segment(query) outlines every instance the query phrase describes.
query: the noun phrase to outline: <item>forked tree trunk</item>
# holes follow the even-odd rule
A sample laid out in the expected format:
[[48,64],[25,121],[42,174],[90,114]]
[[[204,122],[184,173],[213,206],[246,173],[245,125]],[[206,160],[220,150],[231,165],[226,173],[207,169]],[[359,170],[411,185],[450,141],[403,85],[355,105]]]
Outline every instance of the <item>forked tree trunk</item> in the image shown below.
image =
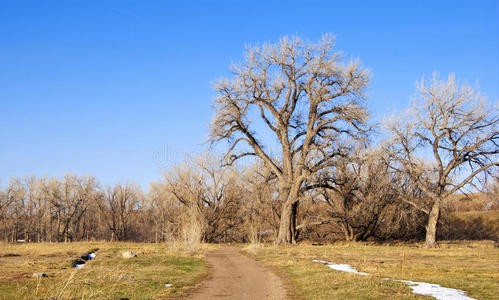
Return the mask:
[[280,194],[284,200],[281,209],[280,222],[279,231],[276,243],[281,244],[287,243],[290,244],[296,244],[296,219],[298,204],[298,187],[292,187],[290,188],[280,188]]
[[426,237],[425,241],[427,249],[428,248],[433,248],[437,246],[436,239],[437,226],[439,218],[440,210],[440,201],[438,198],[434,203],[431,210],[428,218],[428,222],[426,228]]
[[345,235],[345,240],[348,241],[354,241],[355,238],[354,234],[354,230],[353,229],[347,222],[343,222],[342,225],[343,230]]

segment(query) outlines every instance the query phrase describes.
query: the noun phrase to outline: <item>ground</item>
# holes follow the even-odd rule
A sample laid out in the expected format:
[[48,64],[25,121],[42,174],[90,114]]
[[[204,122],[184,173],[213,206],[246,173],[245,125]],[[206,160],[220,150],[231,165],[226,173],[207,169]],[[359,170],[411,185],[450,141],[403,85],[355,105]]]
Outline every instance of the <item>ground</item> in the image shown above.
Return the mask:
[[[163,244],[129,243],[82,243],[5,244],[0,245],[0,299],[32,299],[53,298],[57,297],[63,299],[74,298],[83,299],[160,299],[169,298],[183,294],[186,290],[204,279],[209,274],[209,268],[202,255],[207,250],[215,248],[215,246],[203,246],[199,253],[193,256],[185,254],[179,249]],[[72,267],[71,261],[79,257],[98,247],[95,259],[87,262],[83,268],[78,270]],[[120,255],[125,251],[132,251],[139,256],[126,259]],[[33,273],[45,272],[47,277],[32,277]],[[173,284],[167,288],[165,284]]]
[[[246,250],[247,254],[273,269],[286,279],[290,289],[288,293],[298,299],[433,299],[429,297],[413,295],[409,287],[399,282],[381,280],[386,277],[397,279],[434,283],[446,287],[464,290],[468,296],[477,299],[499,299],[499,250],[491,240],[487,242],[441,242],[438,249],[425,249],[422,244],[374,245],[363,243],[338,243],[333,245],[315,246],[311,245],[285,246],[262,245]],[[371,274],[371,276],[362,276],[333,270],[321,264],[311,262],[314,260],[323,260],[335,263],[349,264],[359,271]]]
[[201,300],[224,299],[238,300],[253,299],[271,299],[275,300],[286,299],[286,292],[281,279],[272,272],[262,266],[254,260],[239,253],[239,249],[233,247],[225,246],[220,249],[214,250],[207,253],[206,259],[214,269],[210,279],[204,282],[189,295],[185,297],[186,299]]
[[[159,299],[181,297],[189,299],[284,299],[285,294],[292,299],[432,299],[413,294],[409,288],[400,282],[381,280],[385,277],[398,279],[436,283],[446,287],[464,290],[468,296],[478,299],[499,299],[499,249],[495,247],[493,242],[442,242],[438,249],[424,249],[421,244],[376,245],[362,243],[337,243],[333,245],[316,246],[303,244],[295,246],[258,245],[231,247],[216,245],[203,245],[195,255],[183,254],[182,249],[169,244],[124,243],[6,244],[0,245],[0,299],[78,298],[93,299]],[[371,276],[362,276],[333,270],[321,264],[313,263],[313,259],[349,264],[359,271],[371,274]],[[88,262],[83,269],[77,270],[71,267],[71,261],[95,248],[99,248],[96,259]],[[124,259],[119,255],[124,251],[134,251],[139,257]],[[31,277],[34,272],[46,272],[48,277],[40,278]],[[173,284],[169,288],[164,284]]]

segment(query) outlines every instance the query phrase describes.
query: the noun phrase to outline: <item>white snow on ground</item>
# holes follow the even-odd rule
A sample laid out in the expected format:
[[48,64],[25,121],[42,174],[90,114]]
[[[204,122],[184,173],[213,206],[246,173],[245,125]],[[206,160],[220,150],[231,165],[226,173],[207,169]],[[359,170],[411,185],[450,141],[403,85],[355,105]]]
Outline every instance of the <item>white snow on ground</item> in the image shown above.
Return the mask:
[[[450,288],[443,287],[437,284],[433,284],[422,282],[416,282],[405,280],[399,280],[388,278],[383,278],[383,280],[392,280],[403,283],[407,285],[412,289],[413,293],[422,295],[431,296],[439,300],[476,300],[476,299],[466,296],[465,292],[461,290]],[[335,264],[327,261],[319,260],[313,260],[312,262],[316,263],[320,263],[325,265],[335,270],[357,274],[366,276],[370,274],[361,272],[358,271],[350,265],[346,264]]]
[[449,288],[443,287],[437,284],[433,284],[422,282],[416,282],[404,280],[393,280],[396,281],[402,282],[406,284],[412,289],[413,293],[422,295],[431,296],[439,300],[474,300],[476,299],[466,296],[465,291]]
[[312,262],[325,264],[327,266],[335,270],[340,271],[352,273],[365,276],[369,275],[368,273],[360,272],[358,271],[350,265],[346,264],[335,264],[325,261],[317,260],[313,260]]

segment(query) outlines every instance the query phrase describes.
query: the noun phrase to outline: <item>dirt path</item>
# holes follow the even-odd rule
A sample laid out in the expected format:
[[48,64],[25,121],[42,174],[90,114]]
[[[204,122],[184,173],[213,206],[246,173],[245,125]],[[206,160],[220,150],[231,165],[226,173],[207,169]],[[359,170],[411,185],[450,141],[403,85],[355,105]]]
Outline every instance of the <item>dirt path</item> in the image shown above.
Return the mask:
[[239,253],[238,249],[233,247],[225,246],[220,249],[207,253],[206,259],[213,268],[213,272],[212,276],[191,293],[186,299],[196,299],[200,300],[219,299],[255,299],[259,300],[264,299],[286,299],[286,294],[284,286],[280,278],[270,271],[263,267],[257,262]]

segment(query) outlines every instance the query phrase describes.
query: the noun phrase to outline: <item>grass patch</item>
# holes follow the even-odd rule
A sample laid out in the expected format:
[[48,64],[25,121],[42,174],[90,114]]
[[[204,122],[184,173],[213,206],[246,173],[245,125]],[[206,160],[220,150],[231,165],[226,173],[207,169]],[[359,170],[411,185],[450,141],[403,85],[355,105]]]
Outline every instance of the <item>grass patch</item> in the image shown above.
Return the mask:
[[[54,243],[3,245],[0,249],[0,299],[39,299],[48,298],[115,299],[119,298],[140,299],[159,299],[175,297],[202,280],[209,272],[207,264],[202,260],[202,253],[213,246],[203,245],[197,255],[191,256],[181,252],[172,250],[165,244],[125,243],[90,243],[81,242],[64,244]],[[95,259],[87,261],[83,269],[72,268],[71,263],[74,259],[88,253],[95,248],[99,248]],[[125,251],[131,251],[138,254],[138,257],[123,259],[120,254]],[[40,278],[33,278],[32,273],[46,273],[48,277]],[[170,283],[174,285],[168,288],[163,285]]]
[[[413,294],[407,286],[399,282],[381,280],[385,277],[440,284],[441,286],[465,290],[468,296],[478,299],[499,299],[499,249],[493,247],[493,242],[455,242],[451,243],[442,243],[439,249],[427,249],[414,245],[383,246],[360,243],[347,243],[328,246],[314,246],[310,245],[284,246],[261,245],[258,251],[247,254],[278,270],[288,280],[291,295],[298,299],[430,299],[433,298]],[[310,262],[314,259],[350,264],[359,271],[371,274],[371,276],[362,276],[333,270],[323,265]]]

